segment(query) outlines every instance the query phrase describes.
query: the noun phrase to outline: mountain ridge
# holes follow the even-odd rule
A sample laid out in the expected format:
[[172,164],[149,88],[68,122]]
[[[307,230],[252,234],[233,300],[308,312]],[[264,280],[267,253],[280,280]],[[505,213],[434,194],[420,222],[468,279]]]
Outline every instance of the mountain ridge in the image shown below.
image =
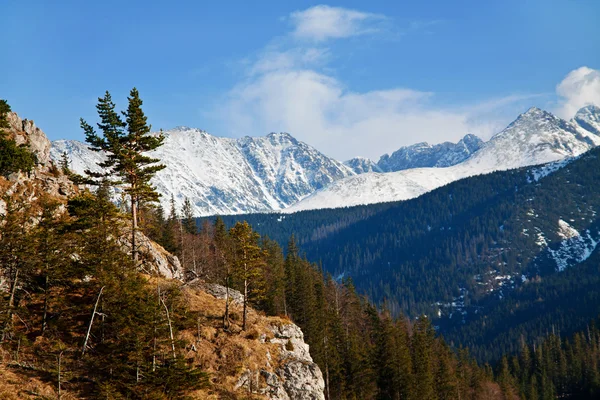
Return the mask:
[[[332,208],[389,201],[405,200],[419,196],[431,190],[462,178],[491,172],[547,163],[579,155],[600,144],[600,136],[586,130],[573,120],[568,122],[536,107],[532,107],[525,112],[519,115],[513,122],[482,145],[477,151],[460,163],[443,168],[422,168],[402,170],[379,175],[371,173],[349,177],[333,183],[327,188],[316,192],[285,210],[287,213],[311,209]],[[596,108],[592,108],[588,119],[592,120],[597,116],[600,120],[600,113],[595,114]]]
[[[172,195],[179,209],[186,197],[190,199],[196,216],[239,214],[285,210],[286,213],[309,209],[332,208],[410,199],[461,178],[499,170],[546,163],[578,155],[600,144],[600,107],[586,106],[580,110],[571,121],[566,121],[536,107],[532,107],[520,115],[504,129],[485,142],[469,133],[456,143],[446,142],[433,145],[424,142],[400,148],[390,155],[386,154],[376,163],[368,158],[357,157],[342,163],[323,154],[316,149],[286,133],[270,133],[264,136],[232,138],[214,136],[203,130],[180,126],[164,132],[166,136],[165,144],[151,155],[165,161],[167,168],[157,174],[153,182],[162,195],[161,204],[167,210]],[[83,142],[59,140],[52,143],[51,156],[57,163],[63,152],[67,153],[73,170],[80,173],[86,169],[97,170],[97,163],[102,160],[101,154],[91,152]]]

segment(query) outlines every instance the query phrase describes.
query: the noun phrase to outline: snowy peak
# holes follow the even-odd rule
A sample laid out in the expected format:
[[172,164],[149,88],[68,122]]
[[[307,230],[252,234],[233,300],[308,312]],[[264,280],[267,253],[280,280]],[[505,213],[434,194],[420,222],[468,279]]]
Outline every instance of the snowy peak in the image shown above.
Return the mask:
[[465,160],[482,147],[484,142],[475,135],[469,134],[456,143],[446,142],[434,145],[424,142],[418,143],[414,145],[403,147],[394,152],[391,156],[386,154],[382,156],[377,164],[383,172],[391,172],[415,168],[434,167],[448,167],[459,163]]
[[367,173],[372,172],[376,172],[380,173],[383,172],[379,166],[376,163],[369,159],[364,157],[356,157],[351,159],[344,162],[344,165],[350,168],[354,173],[359,174]]
[[598,136],[600,140],[600,107],[593,105],[588,105],[588,106],[581,108],[576,114],[572,121],[582,128],[591,133]]
[[[186,196],[193,203],[197,216],[271,211],[286,207],[337,180],[355,174],[341,163],[326,156],[310,146],[297,140],[288,133],[272,133],[264,137],[245,137],[238,139],[217,137],[198,129],[181,126],[164,132],[165,138],[164,145],[152,152],[152,156],[161,159],[167,167],[155,176],[153,183],[161,195],[162,206],[167,208],[172,195],[180,208]],[[73,170],[81,174],[85,169],[98,170],[97,163],[102,160],[102,155],[91,151],[83,142],[61,140],[54,142],[51,152],[53,160],[59,160],[62,153],[67,152]]]
[[[410,199],[453,181],[471,176],[503,170],[547,163],[580,155],[600,143],[593,140],[596,136],[574,123],[563,120],[546,111],[532,107],[485,143],[475,136],[469,134],[456,144],[444,143],[434,146],[424,143],[401,148],[390,156],[384,155],[378,164],[385,171],[395,171],[382,174],[369,173],[345,178],[315,193],[285,211],[290,212],[311,209],[340,207]],[[593,122],[596,115],[594,107],[577,114]],[[414,166],[428,166],[425,168],[414,168]]]
[[566,157],[579,155],[593,147],[594,143],[581,133],[577,126],[536,107],[532,107],[526,112],[522,114],[506,128],[492,137],[467,163],[482,165],[484,169],[490,170],[516,168],[529,165],[540,164],[559,160]]

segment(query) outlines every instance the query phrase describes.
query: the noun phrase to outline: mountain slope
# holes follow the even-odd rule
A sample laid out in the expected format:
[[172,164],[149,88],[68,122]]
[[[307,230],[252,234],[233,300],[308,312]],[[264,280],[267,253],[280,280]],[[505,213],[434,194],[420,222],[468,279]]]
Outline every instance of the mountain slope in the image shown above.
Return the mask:
[[384,172],[378,165],[371,160],[367,158],[363,157],[356,157],[344,162],[344,166],[345,165],[353,170],[356,174],[360,174],[370,172]]
[[[325,156],[313,148],[285,133],[272,133],[265,137],[233,139],[216,137],[197,129],[181,127],[166,132],[163,146],[150,154],[163,160],[167,167],[156,175],[153,181],[162,197],[161,201],[166,210],[172,195],[179,209],[186,196],[192,202],[196,215],[232,214],[276,210],[291,205],[311,193],[337,180],[354,174],[354,172],[339,162]],[[83,142],[59,140],[52,143],[51,157],[57,161],[65,151],[69,157],[71,168],[80,174],[86,169],[97,170],[97,162],[101,160],[100,154],[90,151]]]
[[481,139],[474,135],[468,134],[457,143],[446,142],[434,145],[424,142],[400,148],[391,155],[386,154],[381,157],[377,164],[382,171],[389,172],[393,172],[407,169],[433,167],[448,167],[459,163],[465,160],[482,147],[484,143]]
[[[312,210],[291,214],[248,215],[243,217],[262,233],[285,244],[292,232],[309,260],[319,260],[324,269],[336,277],[351,277],[356,287],[375,302],[385,302],[388,309],[395,313],[403,311],[415,317],[423,313],[436,317],[435,323],[447,339],[471,347],[480,359],[489,359],[518,347],[520,335],[533,340],[553,324],[561,330],[575,329],[600,309],[600,291],[588,292],[596,281],[589,272],[597,268],[600,237],[600,148],[595,148],[580,156],[540,166],[492,173],[463,179],[408,201],[367,205],[348,208]],[[559,307],[562,297],[573,302]],[[231,225],[237,218],[227,217],[224,222]],[[589,295],[580,293],[586,287]]]
[[494,136],[477,151],[463,162],[446,168],[428,168],[404,170],[381,175],[372,173],[349,177],[336,182],[328,187],[315,193],[298,203],[288,208],[285,212],[293,212],[310,209],[332,208],[388,201],[404,200],[416,197],[435,188],[459,179],[489,172],[545,163],[581,154],[600,143],[600,137],[575,122],[585,120],[590,122],[583,126],[593,127],[596,119],[600,117],[599,109],[589,107],[587,114],[582,110],[579,118],[570,123],[542,110],[533,107],[520,116],[506,128]]

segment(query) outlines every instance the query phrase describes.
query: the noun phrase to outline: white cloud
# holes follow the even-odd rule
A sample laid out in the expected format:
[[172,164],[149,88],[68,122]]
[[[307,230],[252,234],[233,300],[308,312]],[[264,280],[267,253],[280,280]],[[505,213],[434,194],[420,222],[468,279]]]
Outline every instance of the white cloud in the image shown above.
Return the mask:
[[262,53],[249,70],[249,75],[261,74],[279,70],[302,67],[321,65],[325,64],[329,57],[329,49],[325,48],[320,48],[311,47],[307,48],[293,48],[286,51],[282,51],[275,49],[268,50]]
[[579,109],[587,105],[594,104],[600,107],[600,71],[584,66],[570,72],[556,87],[557,94],[561,97],[559,102],[560,106],[556,112],[562,117],[568,119],[572,118]]
[[[500,116],[495,111],[509,107],[532,97],[528,95],[513,95],[465,106],[434,106],[435,93],[396,87],[362,92],[352,91],[328,69],[328,64],[333,58],[331,48],[322,45],[317,47],[284,36],[275,41],[248,64],[245,78],[230,91],[218,113],[230,132],[236,136],[286,131],[328,155],[344,160],[358,155],[378,159],[382,154],[392,152],[401,146],[423,141],[434,143],[458,140],[467,133],[473,133],[487,139],[502,128],[511,120]],[[384,16],[339,8],[318,6],[290,15],[295,27],[292,38],[307,38],[317,41],[359,35],[375,28],[371,22],[385,20]]]
[[327,39],[334,39],[343,38],[375,32],[380,30],[379,24],[387,18],[383,15],[363,12],[339,7],[332,7],[325,5],[318,5],[302,11],[293,12],[290,16],[290,20],[294,26],[293,36],[300,39],[307,39],[317,41],[323,41]]
[[[446,110],[431,106],[432,93],[400,88],[359,93],[347,90],[341,82],[331,76],[308,69],[273,70],[239,84],[230,92],[228,104],[224,111],[231,129],[239,135],[255,132],[286,131],[331,156],[343,160],[359,155],[378,159],[382,154],[396,150],[400,146],[425,141],[435,143],[448,140],[457,140],[469,132],[488,137],[498,131],[504,122],[477,121],[476,115],[466,110]],[[501,105],[518,99],[496,100]],[[488,105],[484,110],[488,112],[493,105]]]

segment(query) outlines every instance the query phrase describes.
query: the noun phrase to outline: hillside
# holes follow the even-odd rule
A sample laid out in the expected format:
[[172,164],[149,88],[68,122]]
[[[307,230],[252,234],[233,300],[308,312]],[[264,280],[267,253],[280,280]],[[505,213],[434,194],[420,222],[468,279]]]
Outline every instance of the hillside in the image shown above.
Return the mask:
[[[539,309],[539,303],[532,305],[531,313],[514,320],[497,317],[497,327],[493,328],[489,321],[495,320],[495,310],[510,304],[505,310],[511,314],[520,303],[517,299],[520,293],[536,293],[538,282],[549,282],[572,276],[572,285],[588,281],[589,277],[581,268],[581,274],[571,275],[595,250],[600,240],[600,221],[597,214],[600,204],[600,149],[593,149],[577,158],[533,168],[524,168],[463,179],[409,201],[330,210],[308,211],[291,214],[259,215],[243,216],[259,231],[284,244],[293,233],[309,259],[321,261],[324,269],[337,277],[351,277],[358,288],[376,302],[384,302],[394,312],[406,312],[413,316],[423,313],[435,317],[444,335],[458,343],[482,346],[481,359],[491,340],[474,341],[482,335],[501,335],[503,331],[530,320]],[[495,357],[518,343],[518,338],[511,335],[502,346],[493,347]],[[595,302],[589,299],[581,309],[593,310]],[[582,312],[580,322],[573,325],[580,325],[590,314]],[[225,223],[233,223],[238,217],[224,217]],[[562,287],[558,295],[567,295],[568,288]],[[542,334],[542,330],[532,330],[530,335]],[[571,325],[565,320],[564,329]],[[552,322],[560,325],[560,318]]]
[[[224,288],[219,285],[182,281],[183,271],[178,259],[141,233],[137,235],[139,262],[135,265],[130,261],[126,224],[114,206],[73,184],[66,173],[49,160],[50,143],[32,121],[23,121],[14,113],[8,115],[7,139],[17,140],[36,155],[32,171],[0,174],[0,325],[1,329],[0,350],[0,395],[4,398],[114,398],[126,393],[135,398],[161,398],[161,392],[169,398],[222,399],[252,398],[277,399],[323,399],[324,382],[320,369],[312,360],[301,330],[287,318],[271,317],[250,309],[247,317],[252,328],[243,333],[241,327],[242,295],[231,288],[230,325],[223,329]],[[154,308],[146,302],[153,298],[159,300]],[[88,316],[98,314],[95,325]],[[164,306],[167,314],[155,314]],[[172,352],[173,362],[166,356]]]

